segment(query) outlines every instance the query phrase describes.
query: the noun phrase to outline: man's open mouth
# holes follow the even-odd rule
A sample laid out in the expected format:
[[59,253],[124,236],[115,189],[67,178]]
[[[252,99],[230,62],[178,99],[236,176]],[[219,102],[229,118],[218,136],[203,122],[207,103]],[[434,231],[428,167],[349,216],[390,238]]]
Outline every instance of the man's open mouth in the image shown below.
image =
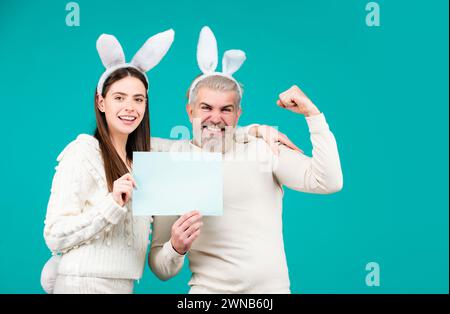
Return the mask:
[[206,130],[205,129],[211,132],[221,132],[225,131],[225,127],[222,128],[218,126],[210,125],[206,125],[202,127],[202,130]]

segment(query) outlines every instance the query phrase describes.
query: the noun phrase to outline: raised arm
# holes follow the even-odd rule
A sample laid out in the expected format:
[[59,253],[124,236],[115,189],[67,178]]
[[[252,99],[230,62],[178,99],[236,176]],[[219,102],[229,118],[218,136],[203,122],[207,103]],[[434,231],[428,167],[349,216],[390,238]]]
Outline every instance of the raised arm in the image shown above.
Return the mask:
[[290,188],[301,191],[310,193],[325,194],[334,193],[340,191],[343,185],[343,178],[337,146],[335,138],[328,125],[324,116],[312,102],[297,86],[294,86],[280,95],[276,105],[305,116],[309,128],[313,149],[311,158],[300,152],[292,150],[284,146],[280,146],[280,154],[275,160],[273,171],[275,176],[281,185],[285,185]]

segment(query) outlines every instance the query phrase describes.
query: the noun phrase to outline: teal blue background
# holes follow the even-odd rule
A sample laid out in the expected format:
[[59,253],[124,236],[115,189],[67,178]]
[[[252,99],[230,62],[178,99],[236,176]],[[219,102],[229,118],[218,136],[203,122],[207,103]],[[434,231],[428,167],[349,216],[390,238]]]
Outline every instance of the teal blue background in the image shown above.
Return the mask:
[[[247,51],[247,60],[236,76],[245,86],[241,124],[257,123],[276,125],[310,155],[311,149],[307,127],[303,117],[276,107],[277,94],[297,83],[325,114],[338,143],[344,175],[344,188],[339,194],[325,196],[309,195],[287,190],[284,202],[284,234],[292,291],[296,293],[448,293],[448,160],[448,1],[377,0],[381,8],[381,28],[368,28],[365,23],[367,0],[237,1],[95,1],[79,0],[81,18],[79,27],[66,27],[66,1],[35,1],[1,0],[0,5],[0,76],[3,146],[1,158],[0,293],[43,293],[39,281],[41,268],[50,254],[41,235],[57,154],[80,133],[91,133],[94,127],[93,95],[97,81],[103,70],[94,43],[101,33],[112,33],[122,42],[128,61],[149,36],[169,28],[176,29],[176,39],[165,59],[149,74],[152,136],[169,137],[172,126],[189,124],[185,110],[185,92],[190,82],[199,72],[196,63],[195,52],[199,30],[204,25],[210,25],[218,39],[220,55],[227,49],[238,48]],[[138,293],[183,293],[188,291],[189,271],[186,264],[182,273],[168,282],[160,282],[146,266],[144,276],[134,291]],[[367,287],[365,265],[373,261],[380,264],[381,287]]]

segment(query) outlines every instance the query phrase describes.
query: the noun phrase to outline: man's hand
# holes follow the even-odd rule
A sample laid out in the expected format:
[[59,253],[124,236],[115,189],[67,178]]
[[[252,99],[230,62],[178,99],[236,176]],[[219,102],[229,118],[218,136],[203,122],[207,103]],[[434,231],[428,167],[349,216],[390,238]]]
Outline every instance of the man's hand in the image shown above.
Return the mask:
[[173,224],[171,232],[171,242],[172,246],[177,253],[184,255],[190,249],[193,242],[199,235],[201,226],[203,225],[202,220],[202,215],[197,211],[192,211],[187,213],[182,216]]
[[307,117],[315,115],[320,114],[319,110],[312,102],[303,92],[298,86],[294,85],[289,89],[279,95],[279,99],[277,101],[277,105],[281,107],[297,113],[305,115]]

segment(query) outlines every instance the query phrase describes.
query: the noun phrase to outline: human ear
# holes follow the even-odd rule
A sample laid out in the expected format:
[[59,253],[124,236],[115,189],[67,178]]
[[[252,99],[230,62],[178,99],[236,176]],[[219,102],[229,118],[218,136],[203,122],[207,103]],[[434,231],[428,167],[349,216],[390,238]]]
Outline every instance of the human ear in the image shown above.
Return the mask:
[[191,104],[188,103],[186,106],[186,110],[189,117],[190,122],[192,123],[193,119],[193,106],[192,108]]
[[97,106],[100,111],[104,113],[105,111],[105,103],[104,99],[101,95],[97,95]]
[[236,125],[242,113],[242,108],[239,108],[237,112],[236,121]]

